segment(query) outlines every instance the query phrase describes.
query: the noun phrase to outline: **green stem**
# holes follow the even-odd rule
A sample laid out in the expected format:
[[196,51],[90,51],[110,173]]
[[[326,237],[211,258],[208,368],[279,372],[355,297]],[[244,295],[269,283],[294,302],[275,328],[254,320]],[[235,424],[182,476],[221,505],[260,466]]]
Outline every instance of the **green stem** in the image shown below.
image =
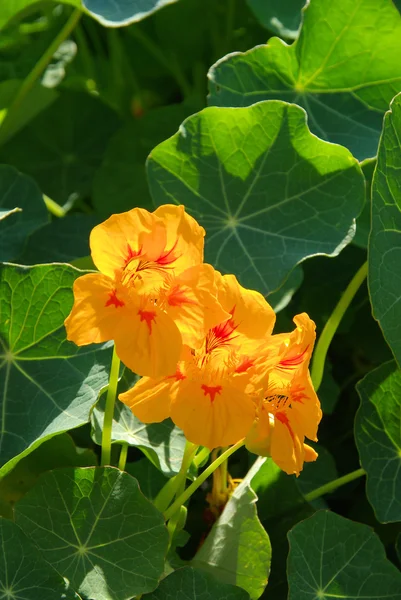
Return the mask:
[[45,195],[43,197],[46,206],[49,212],[55,216],[59,218],[61,218],[65,216],[67,211],[61,206],[51,199]]
[[359,288],[366,278],[368,267],[367,261],[359,269],[342,295],[339,301],[325,325],[317,343],[312,363],[311,374],[312,381],[315,389],[317,391],[322,381],[326,356],[329,346],[343,317]]
[[197,469],[210,455],[210,451],[208,448],[204,447],[195,457],[193,461],[194,464]]
[[338,488],[361,477],[365,475],[366,473],[364,469],[361,468],[354,471],[332,481],[316,489],[309,493],[304,496],[305,501],[310,502],[326,494],[334,491]]
[[223,453],[201,473],[197,479],[186,489],[164,513],[164,517],[166,521],[182,506],[199,487],[216,469],[236,451],[246,443],[244,439],[238,442]]
[[121,449],[119,459],[118,468],[122,471],[126,470],[125,469],[128,451],[129,446],[127,442],[123,442],[121,446]]
[[75,9],[71,14],[64,26],[24,80],[8,110],[0,129],[0,144],[6,140],[8,131],[12,125],[14,117],[24,99],[44,71],[59,47],[62,43],[71,33],[81,17],[82,13],[81,9]]
[[119,373],[120,361],[116,353],[115,347],[114,345],[111,367],[108,390],[106,400],[106,405],[104,415],[102,437],[101,466],[110,465],[111,455],[111,445],[112,425],[114,413],[114,409],[117,389]]

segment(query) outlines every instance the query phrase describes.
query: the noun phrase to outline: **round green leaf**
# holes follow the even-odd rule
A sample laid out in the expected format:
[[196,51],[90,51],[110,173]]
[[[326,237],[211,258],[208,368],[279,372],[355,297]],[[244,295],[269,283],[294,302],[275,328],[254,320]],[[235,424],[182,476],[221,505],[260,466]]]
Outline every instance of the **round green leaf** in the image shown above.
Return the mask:
[[390,110],[385,117],[382,137],[380,142],[377,165],[372,182],[372,227],[369,239],[369,266],[368,281],[374,317],[378,320],[384,336],[401,367],[401,273],[400,269],[401,257],[401,93],[392,101]]
[[401,83],[401,62],[397,59],[401,52],[401,16],[390,0],[336,0],[310,0],[304,11],[304,20],[298,39],[290,47],[278,38],[271,38],[267,45],[258,46],[248,52],[231,54],[216,63],[209,72],[210,84],[210,103],[219,106],[246,106],[265,99],[281,99],[299,104],[308,112],[311,130],[321,138],[347,146],[359,160],[376,155],[382,123],[382,116],[393,96],[399,91]]
[[81,425],[89,420],[89,413],[100,391],[107,383],[111,355],[110,349],[104,346],[87,346],[80,349],[74,344],[66,340],[64,320],[69,313],[73,304],[72,284],[83,272],[69,266],[55,264],[30,267],[7,265],[0,266],[0,379],[2,383],[0,391],[0,429],[1,466],[22,453],[26,453],[51,436]]
[[379,539],[370,527],[354,522],[328,511],[319,511],[309,518],[295,526],[288,534],[290,549],[287,565],[290,592],[288,600],[301,600],[342,598],[344,600],[358,599],[383,600],[401,600],[401,574],[397,568],[387,560],[384,548]]
[[74,589],[86,597],[96,600],[130,600],[134,596],[151,591],[155,588],[163,571],[168,542],[168,534],[162,516],[140,491],[136,480],[129,475],[114,468],[100,468],[60,469],[43,475],[35,487],[16,505],[16,521],[40,549],[44,557],[58,572],[69,580]]
[[[131,446],[138,446],[164,474],[170,477],[176,475],[180,468],[185,448],[186,440],[182,431],[169,419],[159,423],[145,424],[140,421],[124,403],[117,401],[115,408],[112,429],[112,442],[126,442]],[[97,444],[101,445],[103,423],[106,397],[102,394],[92,413],[93,439]]]
[[364,379],[358,383],[357,390],[362,401],[355,420],[355,437],[362,465],[367,474],[367,497],[373,508],[378,520],[385,523],[390,522],[401,521],[401,386],[401,373],[395,362],[391,361],[382,365],[366,375]]
[[103,25],[107,27],[116,27],[128,25],[139,21],[167,5],[177,1],[178,0],[86,0],[82,0],[83,5],[95,19],[96,19]]
[[209,575],[197,569],[189,567],[178,569],[162,581],[157,590],[143,599],[146,600],[245,600],[249,599],[249,595],[243,590],[237,587],[227,584],[219,582]]
[[184,121],[178,133],[155,148],[148,158],[148,175],[151,192],[156,205],[173,202],[185,205],[189,211],[206,229],[206,260],[222,271],[235,273],[244,286],[257,289],[266,294],[278,288],[298,263],[315,254],[335,256],[352,238],[355,219],[362,209],[364,201],[364,182],[358,163],[345,148],[323,142],[311,134],[307,128],[305,111],[297,106],[278,101],[266,101],[247,108],[208,108]]
[[78,596],[73,592],[62,578],[39,554],[36,547],[32,544],[17,525],[8,520],[0,518],[0,537],[2,545],[2,551],[0,555],[0,598],[7,600],[61,600],[77,600]]
[[284,38],[295,39],[297,35],[301,22],[301,10],[305,4],[305,0],[248,0],[248,4],[262,25],[264,25],[266,28]]
[[48,213],[41,193],[37,185],[31,178],[21,174],[11,166],[0,164],[0,261],[6,262],[16,260],[22,253],[28,237],[36,230],[48,222]]

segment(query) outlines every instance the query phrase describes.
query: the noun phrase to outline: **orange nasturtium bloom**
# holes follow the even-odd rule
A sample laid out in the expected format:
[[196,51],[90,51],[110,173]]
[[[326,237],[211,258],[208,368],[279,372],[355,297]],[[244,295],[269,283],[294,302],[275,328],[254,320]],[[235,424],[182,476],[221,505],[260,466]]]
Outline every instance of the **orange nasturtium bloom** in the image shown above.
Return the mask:
[[255,418],[256,407],[252,397],[246,392],[261,341],[271,334],[275,320],[275,314],[262,295],[255,291],[244,289],[233,275],[219,276],[218,289],[218,298],[222,306],[229,314],[229,318],[210,328],[204,337],[202,345],[195,349],[186,348],[186,352],[177,365],[175,375],[156,379],[144,377],[129,391],[120,395],[120,400],[127,404],[138,418],[146,423],[159,422],[169,417],[183,430],[188,440],[211,449],[236,443],[246,436]]
[[[322,416],[319,401],[313,387],[309,372],[309,364],[315,340],[315,325],[305,312],[293,318],[297,328],[290,334],[280,334],[272,336],[266,340],[265,353],[260,356],[256,371],[264,369],[264,374],[260,377],[261,393],[258,404],[257,417],[246,439],[246,446],[250,451],[263,456],[271,456],[274,462],[286,473],[299,475],[303,467],[303,463],[316,460],[317,454],[312,447],[304,443],[305,437],[317,442],[317,428]],[[256,374],[253,379],[258,380]],[[271,369],[272,364],[276,365]]]
[[186,214],[183,206],[163,205],[152,213],[138,208],[111,217],[93,229],[90,236],[91,253],[93,261],[100,272],[87,274],[77,279],[74,284],[74,305],[65,322],[67,338],[80,346],[88,344],[114,340],[118,357],[135,373],[156,377],[174,374],[184,344],[197,348],[202,342],[205,332],[229,316],[223,309],[217,299],[216,273],[210,265],[202,264],[205,231],[193,218]]

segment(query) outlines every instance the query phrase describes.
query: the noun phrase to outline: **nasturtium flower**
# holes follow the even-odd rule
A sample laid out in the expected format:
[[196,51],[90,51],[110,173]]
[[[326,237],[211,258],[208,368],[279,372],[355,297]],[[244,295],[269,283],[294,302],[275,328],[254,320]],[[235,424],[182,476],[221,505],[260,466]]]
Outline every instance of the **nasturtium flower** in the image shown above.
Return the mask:
[[259,390],[259,397],[257,401],[257,415],[253,425],[246,439],[246,446],[252,452],[265,456],[271,456],[274,462],[284,471],[289,474],[299,474],[303,467],[303,463],[316,460],[317,454],[312,447],[304,443],[305,437],[317,442],[317,428],[322,416],[319,401],[312,384],[309,372],[309,364],[315,340],[315,325],[305,312],[293,318],[297,328],[290,334],[277,334],[267,339],[264,351],[259,355],[254,382]]
[[173,376],[157,378],[144,377],[129,391],[120,395],[119,399],[129,406],[136,416],[145,423],[158,422],[169,417],[183,430],[188,440],[211,449],[236,443],[246,436],[255,418],[256,407],[252,397],[247,392],[254,363],[259,355],[259,344],[271,334],[275,320],[275,313],[260,293],[242,288],[233,275],[218,277],[218,298],[229,317],[209,329],[199,348],[186,348]]
[[68,339],[80,346],[114,339],[117,355],[130,369],[139,374],[156,377],[174,374],[184,343],[196,348],[200,345],[207,330],[229,316],[217,300],[216,271],[209,265],[203,264],[204,230],[181,206],[164,205],[152,213],[138,207],[125,213],[114,215],[93,229],[90,236],[91,255],[94,263],[100,272],[87,274],[77,279],[74,284],[74,305],[65,322]]

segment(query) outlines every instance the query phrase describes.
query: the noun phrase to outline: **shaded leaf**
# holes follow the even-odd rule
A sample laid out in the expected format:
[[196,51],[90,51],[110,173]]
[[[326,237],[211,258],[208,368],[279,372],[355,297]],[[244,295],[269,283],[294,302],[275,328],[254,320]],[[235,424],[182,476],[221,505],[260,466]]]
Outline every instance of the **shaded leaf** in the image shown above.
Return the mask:
[[[13,0],[2,3],[2,10],[0,16],[0,29],[7,25],[10,20],[20,17],[22,12],[23,16],[30,10],[35,10],[36,7],[40,5],[40,0]],[[60,0],[61,3],[68,4],[74,6],[78,8],[80,5],[80,0]]]
[[[111,354],[108,346],[87,346],[80,349],[74,344],[66,340],[64,321],[70,310],[73,302],[72,285],[74,280],[83,273],[69,266],[56,264],[30,267],[4,265],[0,267],[0,329],[1,431],[0,437],[1,466],[22,453],[28,453],[47,438],[87,422],[90,411],[97,398],[99,392],[107,383]],[[10,463],[1,473],[9,470],[15,463]]]
[[177,1],[178,0],[132,0],[130,3],[123,0],[81,0],[84,6],[94,18],[98,20],[103,25],[109,27],[114,27],[125,26],[139,21],[167,5]]
[[41,557],[36,548],[17,525],[10,521],[0,518],[0,538],[2,542],[2,550],[0,557],[0,596],[5,599],[32,600],[69,600],[74,599],[78,600],[78,596],[74,592],[56,571]]
[[140,492],[137,481],[129,475],[114,468],[90,468],[60,469],[43,475],[35,487],[17,504],[15,516],[17,523],[36,544],[44,556],[58,572],[67,578],[78,592],[94,600],[130,600],[133,596],[151,591],[156,587],[164,567],[164,556],[167,550],[168,536],[162,516]]
[[[186,441],[183,433],[169,418],[160,423],[145,424],[140,421],[124,403],[117,401],[115,408],[112,432],[112,442],[126,442],[131,446],[138,446],[147,456],[166,476],[170,477],[178,473],[182,462]],[[93,430],[93,440],[101,446],[102,431],[106,398],[103,394],[94,408],[91,419]]]
[[362,248],[368,248],[368,239],[371,228],[371,208],[372,210],[371,195],[372,182],[375,166],[376,168],[376,159],[367,159],[360,164],[365,178],[366,186],[366,201],[363,210],[357,219],[355,237],[354,235],[353,244]]
[[[338,473],[334,459],[330,452],[324,447],[318,444],[314,444],[309,442],[318,453],[318,457],[315,462],[305,463],[299,477],[295,479],[295,483],[303,496],[332,481],[338,478]],[[316,508],[327,508],[324,498],[318,498],[310,503]]]
[[182,203],[206,229],[206,260],[222,271],[236,274],[244,286],[258,289],[265,294],[275,290],[283,283],[296,264],[315,254],[337,255],[353,236],[354,220],[361,211],[364,200],[363,178],[358,164],[346,149],[323,142],[310,134],[305,122],[305,113],[301,108],[278,101],[268,101],[246,108],[208,108],[186,120],[177,134],[154,149],[148,158],[148,175],[151,192],[156,205],[172,202]]
[[271,38],[267,45],[258,46],[248,52],[231,54],[216,63],[209,72],[210,84],[210,103],[219,106],[246,106],[265,99],[281,99],[299,104],[308,112],[311,131],[324,139],[347,146],[358,159],[375,156],[382,125],[382,116],[393,96],[399,91],[401,84],[401,64],[397,57],[401,51],[401,16],[390,0],[361,0],[356,3],[352,0],[311,0],[305,9],[303,24],[298,39],[290,47],[278,38]]
[[305,4],[305,0],[248,0],[248,4],[262,25],[264,25],[266,28],[284,38],[295,39],[297,35],[301,22],[301,10]]
[[224,509],[221,515],[193,560],[191,564],[209,573],[221,581],[239,586],[248,592],[252,600],[259,598],[266,586],[270,569],[271,549],[269,538],[258,518],[256,503],[257,497],[251,486],[252,479],[264,462],[264,458],[257,461],[236,489]]
[[153,501],[159,492],[166,483],[167,481],[166,477],[162,474],[160,470],[155,467],[151,461],[145,458],[143,458],[133,463],[128,463],[125,469],[129,474],[137,479],[142,493],[150,500]]
[[1,212],[0,225],[0,262],[16,260],[22,253],[28,237],[36,230],[46,224],[49,218],[40,190],[32,179],[20,173],[13,167],[6,165],[0,165],[0,208]]
[[144,600],[245,600],[249,599],[249,595],[243,590],[237,587],[215,580],[214,578],[198,569],[187,567],[178,569],[162,581],[158,588],[151,594],[144,597]]
[[93,466],[97,464],[97,460],[96,456],[92,451],[79,449],[76,447],[71,437],[67,434],[60,434],[46,441],[32,452],[20,460],[12,470],[0,480],[0,514],[8,518],[12,518],[14,505],[26,492],[34,486],[40,474],[57,467],[72,467]]
[[372,184],[372,228],[369,240],[369,263],[368,282],[374,317],[378,320],[384,336],[400,366],[401,366],[401,274],[399,266],[401,262],[401,127],[401,93],[392,101],[390,110],[385,117],[383,131],[379,149],[377,165]]
[[30,123],[3,146],[0,151],[0,161],[12,164],[35,179],[44,193],[61,204],[72,198],[82,197],[90,193],[94,174],[101,162],[109,140],[119,125],[119,119],[113,111],[100,101],[88,95],[63,91],[62,95],[48,108],[42,111]]
[[400,414],[401,400],[401,373],[395,362],[391,361],[382,365],[366,375],[364,379],[358,383],[357,388],[361,401],[355,422],[355,438],[359,453],[362,466],[367,474],[367,497],[375,512],[377,519],[382,522],[390,522],[401,521],[401,418]]
[[352,521],[328,511],[319,511],[309,518],[295,526],[288,535],[290,550],[287,566],[290,592],[288,600],[309,600],[313,597],[321,599],[339,598],[348,599],[369,598],[373,600],[389,599],[396,600],[401,599],[401,574],[393,564],[387,560],[384,548],[379,539],[370,527]]

